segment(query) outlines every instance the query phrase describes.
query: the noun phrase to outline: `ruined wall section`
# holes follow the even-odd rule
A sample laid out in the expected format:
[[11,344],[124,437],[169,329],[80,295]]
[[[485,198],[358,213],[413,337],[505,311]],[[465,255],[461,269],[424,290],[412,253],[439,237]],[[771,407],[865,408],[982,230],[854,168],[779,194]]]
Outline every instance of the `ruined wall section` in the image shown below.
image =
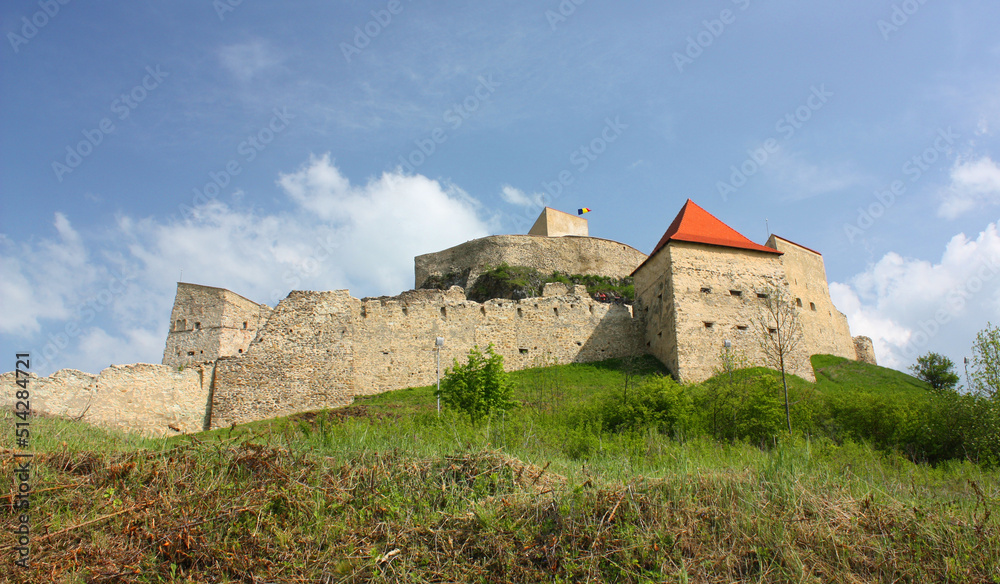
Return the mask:
[[873,343],[871,338],[866,336],[857,336],[853,338],[855,350],[855,360],[873,365],[877,365]]
[[274,310],[246,353],[238,358],[224,358],[217,362],[211,415],[213,428],[311,410],[346,405],[355,393],[355,324],[360,312],[360,302],[344,290],[327,292],[291,292]]
[[[766,365],[766,358],[759,344],[760,331],[754,325],[755,318],[759,313],[763,299],[759,297],[769,287],[788,287],[780,256],[763,252],[675,241],[667,245],[672,269],[672,301],[676,316],[674,332],[677,338],[677,374],[684,382],[696,382],[712,377],[720,365],[725,340],[730,340],[733,354],[744,356],[752,365]],[[810,381],[815,379],[809,358],[810,351],[803,346],[786,365],[786,370]]]
[[294,292],[279,304],[245,357],[218,361],[211,426],[220,427],[312,409],[347,405],[355,396],[435,383],[436,376],[434,341],[439,335],[446,340],[441,355],[442,374],[457,359],[463,361],[474,344],[483,348],[492,343],[510,371],[552,363],[588,362],[643,353],[641,319],[634,318],[630,306],[597,303],[589,298],[583,285],[569,290],[562,284],[549,284],[543,297],[515,301],[496,299],[482,304],[467,300],[458,286],[446,291],[419,290],[392,297],[354,299],[346,292]]
[[644,341],[646,351],[660,360],[672,374],[677,375],[678,367],[677,337],[675,333],[676,313],[672,299],[674,295],[670,251],[669,246],[660,251],[638,270],[634,274],[634,285],[636,294],[635,309],[645,322]]
[[[164,436],[197,432],[207,429],[211,382],[214,368],[213,364],[203,364],[178,371],[174,367],[150,364],[135,364],[109,367],[96,375],[68,369],[61,370],[47,377],[32,377],[29,386],[31,407],[36,412],[76,419],[97,426],[116,430],[136,432],[149,436]],[[13,408],[16,388],[15,374],[11,372],[0,375],[4,407]]]
[[223,357],[240,355],[245,352],[272,310],[266,305],[256,303],[226,289],[178,282],[162,364],[176,367],[214,360]]
[[430,276],[442,276],[469,270],[469,276],[463,287],[469,287],[483,271],[505,262],[509,265],[535,268],[544,273],[558,271],[574,274],[589,274],[619,278],[626,277],[648,257],[634,248],[611,240],[589,237],[566,236],[562,237],[546,237],[530,235],[497,235],[478,239],[438,252],[415,257],[415,287],[420,288]]
[[803,335],[800,346],[810,354],[828,354],[856,360],[857,355],[846,316],[835,307],[830,296],[824,262],[822,255],[794,243],[772,235],[766,245],[783,252],[781,260],[789,287],[790,298],[797,304]]

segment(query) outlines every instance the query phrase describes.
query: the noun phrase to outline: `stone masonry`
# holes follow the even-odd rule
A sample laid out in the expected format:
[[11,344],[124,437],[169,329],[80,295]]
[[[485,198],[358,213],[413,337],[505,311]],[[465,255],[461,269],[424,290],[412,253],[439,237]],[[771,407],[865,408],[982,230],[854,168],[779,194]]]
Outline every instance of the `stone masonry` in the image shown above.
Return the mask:
[[442,371],[457,359],[463,360],[471,347],[493,345],[511,371],[549,363],[585,362],[641,354],[641,325],[629,306],[598,303],[589,298],[584,287],[547,284],[544,296],[517,301],[493,299],[482,304],[467,300],[462,289],[454,287],[447,291],[416,290],[394,297],[355,299],[346,290],[329,292],[294,292],[279,303],[244,357],[218,360],[211,423],[213,428],[307,410],[348,405],[355,396],[435,383],[436,373],[434,342],[438,335],[446,340],[440,356]]
[[256,303],[225,289],[186,283],[178,283],[162,364],[177,367],[202,362],[214,361],[221,357],[237,356],[247,350],[257,331],[267,319],[271,311],[270,306]]
[[415,288],[421,288],[429,277],[469,271],[467,278],[461,285],[465,288],[471,286],[482,272],[504,263],[513,266],[524,266],[536,269],[543,273],[558,271],[570,274],[590,274],[618,278],[626,277],[647,258],[645,254],[625,244],[602,238],[569,236],[550,237],[530,235],[498,235],[477,239],[439,252],[417,256],[415,260]]

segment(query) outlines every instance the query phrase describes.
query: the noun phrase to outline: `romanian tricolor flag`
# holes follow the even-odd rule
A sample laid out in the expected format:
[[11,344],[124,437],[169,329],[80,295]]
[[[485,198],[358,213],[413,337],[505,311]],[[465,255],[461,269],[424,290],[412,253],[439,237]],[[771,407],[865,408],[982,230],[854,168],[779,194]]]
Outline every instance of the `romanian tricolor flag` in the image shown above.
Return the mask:
[[578,215],[583,215],[583,214],[591,212],[592,209],[588,208],[582,208],[578,209]]

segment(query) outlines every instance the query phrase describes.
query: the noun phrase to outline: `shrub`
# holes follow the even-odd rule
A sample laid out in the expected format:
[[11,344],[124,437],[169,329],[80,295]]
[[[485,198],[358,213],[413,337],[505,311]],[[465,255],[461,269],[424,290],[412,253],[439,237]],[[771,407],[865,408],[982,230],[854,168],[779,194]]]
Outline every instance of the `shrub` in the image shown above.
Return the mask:
[[473,424],[495,411],[503,411],[512,407],[512,386],[503,367],[503,357],[494,353],[493,345],[489,344],[485,354],[476,346],[469,351],[467,364],[460,364],[455,358],[453,367],[448,369],[441,381],[440,397],[443,404],[447,407],[459,410],[469,415]]

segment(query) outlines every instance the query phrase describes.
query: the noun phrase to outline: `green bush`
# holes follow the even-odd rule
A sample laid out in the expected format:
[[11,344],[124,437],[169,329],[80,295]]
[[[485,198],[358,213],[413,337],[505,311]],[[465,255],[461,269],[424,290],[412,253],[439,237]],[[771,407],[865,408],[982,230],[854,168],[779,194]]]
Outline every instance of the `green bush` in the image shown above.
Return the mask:
[[680,435],[688,430],[692,419],[693,403],[688,391],[670,377],[661,377],[646,381],[633,388],[626,394],[613,393],[606,396],[592,416],[599,422],[600,427],[608,431],[615,432],[653,428],[662,433],[672,435]]
[[439,396],[444,406],[461,411],[468,414],[473,424],[495,411],[504,411],[513,406],[512,396],[512,386],[504,369],[502,356],[494,353],[493,345],[489,344],[485,354],[475,345],[469,352],[467,364],[461,364],[455,358],[453,367],[449,368],[442,379]]

